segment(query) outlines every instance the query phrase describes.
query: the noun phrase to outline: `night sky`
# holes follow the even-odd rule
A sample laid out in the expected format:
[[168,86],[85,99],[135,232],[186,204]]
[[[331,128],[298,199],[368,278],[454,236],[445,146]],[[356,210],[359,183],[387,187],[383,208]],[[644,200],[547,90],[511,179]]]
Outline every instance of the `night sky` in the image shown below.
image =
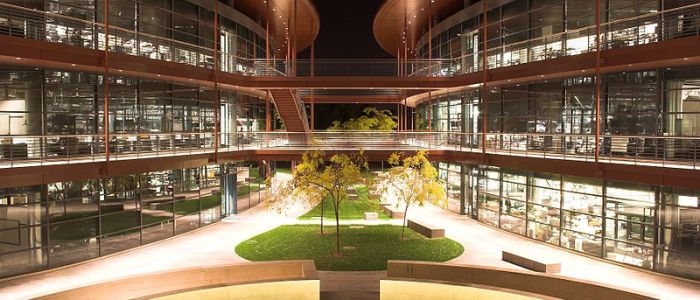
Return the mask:
[[[383,50],[375,40],[372,30],[372,24],[376,13],[384,0],[313,0],[320,16],[320,31],[315,43],[315,59],[394,59],[391,55]],[[342,121],[360,116],[367,105],[359,104],[328,104],[315,106],[315,129],[327,129],[335,119]],[[395,105],[375,105],[381,109],[389,109],[395,112]],[[299,57],[303,59],[311,57],[308,49],[300,53]]]
[[[372,32],[372,25],[374,17],[384,0],[313,0],[320,16],[320,29],[315,46],[316,58],[321,59],[392,59],[391,55],[383,50],[376,41]],[[310,53],[308,49],[300,54],[300,58],[308,58]]]

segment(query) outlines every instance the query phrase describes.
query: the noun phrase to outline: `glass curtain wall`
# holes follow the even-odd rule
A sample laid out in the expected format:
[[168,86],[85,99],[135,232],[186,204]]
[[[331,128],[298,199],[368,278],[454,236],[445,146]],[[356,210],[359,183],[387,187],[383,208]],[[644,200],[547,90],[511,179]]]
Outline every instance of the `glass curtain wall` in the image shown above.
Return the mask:
[[454,212],[462,214],[464,210],[463,204],[464,202],[462,198],[463,196],[462,189],[464,177],[462,175],[462,165],[460,164],[438,162],[437,164],[438,168],[438,177],[445,185],[447,200],[446,206],[444,208]]
[[[682,67],[607,74],[603,76],[601,84],[601,129],[600,154],[603,159],[645,159],[652,160],[697,161],[700,156],[700,144],[697,139],[700,128],[700,69],[696,67]],[[487,111],[487,148],[495,150],[550,153],[592,157],[595,147],[595,78],[586,76],[495,87],[489,89]],[[478,147],[482,130],[480,90],[464,90],[433,98],[431,107],[428,101],[421,102],[417,108],[420,128],[427,129],[429,111],[433,131],[457,132],[464,133],[450,138],[450,142],[467,147]]]
[[237,211],[242,212],[260,203],[264,198],[265,181],[266,175],[266,169],[264,164],[260,162],[244,162],[246,163],[239,164],[236,169],[237,175]]
[[[97,74],[46,69],[0,66],[0,136],[1,160],[17,160],[88,157],[104,154],[104,106],[103,76]],[[216,94],[213,90],[171,82],[120,76],[110,77],[109,110],[110,153],[120,155],[182,150],[213,149]],[[221,142],[224,146],[235,145],[235,131],[251,131],[264,130],[265,106],[264,100],[254,95],[224,90],[221,99]],[[46,139],[36,139],[40,135],[46,135]]]
[[231,168],[225,165],[211,165],[192,168],[161,171],[79,181],[56,182],[43,185],[17,187],[0,189],[0,277],[7,277],[61,266],[117,252],[180,234],[217,221],[221,218],[219,177]]
[[[488,11],[487,43],[488,51],[488,68],[497,68],[591,52],[596,50],[595,7],[587,0],[528,0],[524,1],[503,1],[502,5]],[[697,24],[699,5],[694,1],[672,0],[624,0],[620,1],[602,1],[601,15],[602,29],[602,46],[606,49],[643,45],[670,39],[700,34]],[[438,76],[447,76],[472,73],[481,70],[484,32],[482,26],[481,2],[465,7],[462,20],[449,18],[435,26],[431,41],[432,49],[428,49],[428,33],[418,41],[415,51],[419,59],[434,59],[431,68],[420,69],[421,75]]]
[[[153,59],[176,62],[210,69],[214,67],[214,17],[213,7],[202,7],[185,0],[111,0],[109,7],[109,19],[110,27],[109,50],[116,52]],[[68,1],[42,0],[3,4],[0,14],[0,31],[15,36],[43,40],[94,49],[105,49],[105,36],[103,26],[103,1],[72,0]],[[220,37],[220,70],[227,72],[255,75],[255,59],[266,58],[265,49],[266,42],[263,27],[222,3],[220,5],[225,12],[220,12],[218,33]],[[255,24],[256,28],[249,28],[241,24]],[[22,7],[38,10],[34,11],[23,10]]]
[[[519,235],[593,256],[645,269],[693,279],[700,279],[700,192],[695,190],[577,177],[551,173],[542,173],[486,166],[462,165],[464,179],[462,188],[463,206],[467,215],[479,221]],[[439,166],[448,166],[445,162]],[[472,205],[475,198],[476,206]]]

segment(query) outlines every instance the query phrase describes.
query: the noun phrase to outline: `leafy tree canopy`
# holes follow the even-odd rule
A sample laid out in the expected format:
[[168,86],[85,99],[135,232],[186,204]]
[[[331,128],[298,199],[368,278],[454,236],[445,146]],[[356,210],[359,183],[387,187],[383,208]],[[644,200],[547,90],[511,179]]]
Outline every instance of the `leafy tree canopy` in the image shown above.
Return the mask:
[[444,185],[440,182],[437,169],[431,163],[425,151],[418,151],[414,156],[406,156],[402,153],[393,153],[387,160],[389,164],[393,166],[390,170],[380,176],[374,192],[380,195],[384,195],[398,200],[396,205],[404,205],[404,219],[402,223],[402,239],[403,237],[409,208],[413,205],[423,206],[427,202],[445,207],[447,200]]
[[397,117],[393,115],[390,110],[380,110],[375,107],[368,107],[363,110],[363,115],[357,118],[353,118],[347,121],[341,123],[340,121],[334,121],[332,126],[327,130],[333,130],[337,131],[342,130],[369,131],[387,131],[394,130],[397,126]]

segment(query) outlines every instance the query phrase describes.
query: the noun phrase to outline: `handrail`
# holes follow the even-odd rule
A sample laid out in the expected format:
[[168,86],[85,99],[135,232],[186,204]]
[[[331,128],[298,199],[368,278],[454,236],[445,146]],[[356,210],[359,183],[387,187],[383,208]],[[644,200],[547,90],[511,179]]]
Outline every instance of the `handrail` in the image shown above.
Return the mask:
[[[545,60],[555,57],[577,55],[581,52],[595,52],[595,40],[588,41],[586,49],[569,53],[564,48],[551,53],[546,46],[548,42],[565,41],[567,36],[575,35],[594,30],[594,25],[583,27],[502,45],[455,57],[430,59],[418,58],[405,60],[409,66],[409,76],[447,77],[476,72],[483,69],[482,60],[475,62],[468,62],[466,66],[463,61],[471,57],[489,55],[489,61],[486,67],[490,69],[536,61]],[[236,54],[216,52],[211,48],[197,44],[193,44],[140,31],[127,29],[116,26],[109,26],[116,33],[110,36],[109,47],[124,34],[135,37],[136,42],[140,39],[151,41],[167,49],[141,53],[136,49],[141,46],[137,44],[130,55],[148,55],[161,54],[161,59],[210,68],[214,67],[206,58],[217,54],[231,59],[220,61],[218,68],[225,72],[241,73],[254,76],[286,76],[285,70],[286,60],[277,60],[273,66],[257,58],[240,57]],[[602,33],[605,39],[605,49],[612,47],[611,41],[608,37],[612,33],[627,29],[634,29],[643,24],[644,20],[654,20],[662,27],[653,32],[656,38],[642,43],[651,43],[677,37],[681,33],[673,33],[671,26],[666,26],[662,23],[677,21],[677,19],[659,17],[678,14],[688,10],[694,11],[700,8],[700,2],[679,7],[606,22],[600,25],[608,29]],[[47,38],[45,30],[49,20],[61,20],[65,22],[81,24],[80,27],[97,32],[104,26],[100,23],[51,12],[35,10],[7,3],[0,3],[0,17],[4,13],[8,14],[10,19],[19,12],[18,20],[37,22],[35,36],[30,37],[43,40]],[[396,60],[326,60],[320,59],[315,61],[319,67],[325,65],[343,66],[349,70],[342,69],[330,72],[330,76],[343,75],[343,71],[350,75],[385,76],[396,76]],[[526,56],[505,62],[499,57],[505,49],[529,49]],[[94,48],[105,49],[104,40],[100,37],[93,38],[84,42],[90,42]],[[178,60],[176,50],[190,51],[194,56],[187,55],[183,60]],[[364,74],[365,71],[347,71],[366,63],[370,74]],[[615,28],[621,24],[626,24],[630,22],[638,22],[623,28]],[[243,67],[224,65],[234,61]],[[532,48],[535,43],[537,47],[545,46],[544,50]],[[700,35],[700,29],[689,34]],[[504,39],[503,35],[489,40]],[[60,21],[51,24],[62,25]],[[305,64],[302,59],[296,63]],[[694,19],[700,17],[693,15]],[[428,65],[438,66],[432,68]],[[433,73],[427,73],[432,69]],[[358,72],[363,74],[351,74]],[[303,74],[292,74],[298,76]]]
[[[325,131],[303,132],[250,132],[219,133],[221,144],[218,151],[222,153],[254,149],[291,149],[300,150],[323,149],[358,149],[391,151],[442,150],[481,153],[483,141],[487,153],[494,154],[585,161],[594,161],[594,149],[597,143],[600,150],[600,161],[611,163],[645,165],[690,169],[700,169],[700,137],[687,136],[623,135],[603,134],[597,142],[594,134],[538,133],[488,133],[482,141],[482,133],[407,131]],[[0,135],[0,168],[8,168],[51,164],[105,161],[105,142],[103,134],[75,134],[71,135]],[[118,160],[214,153],[215,134],[208,132],[173,132],[169,133],[115,133],[110,135],[110,152],[112,160]]]

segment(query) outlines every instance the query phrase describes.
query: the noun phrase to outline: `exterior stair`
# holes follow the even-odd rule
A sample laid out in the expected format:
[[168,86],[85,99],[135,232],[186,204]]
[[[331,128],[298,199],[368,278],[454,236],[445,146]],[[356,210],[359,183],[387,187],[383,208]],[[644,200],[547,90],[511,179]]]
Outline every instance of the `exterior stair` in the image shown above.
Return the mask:
[[289,89],[272,89],[270,92],[277,110],[285,126],[287,132],[310,132],[310,129],[306,110],[301,99],[298,95],[297,91]]

